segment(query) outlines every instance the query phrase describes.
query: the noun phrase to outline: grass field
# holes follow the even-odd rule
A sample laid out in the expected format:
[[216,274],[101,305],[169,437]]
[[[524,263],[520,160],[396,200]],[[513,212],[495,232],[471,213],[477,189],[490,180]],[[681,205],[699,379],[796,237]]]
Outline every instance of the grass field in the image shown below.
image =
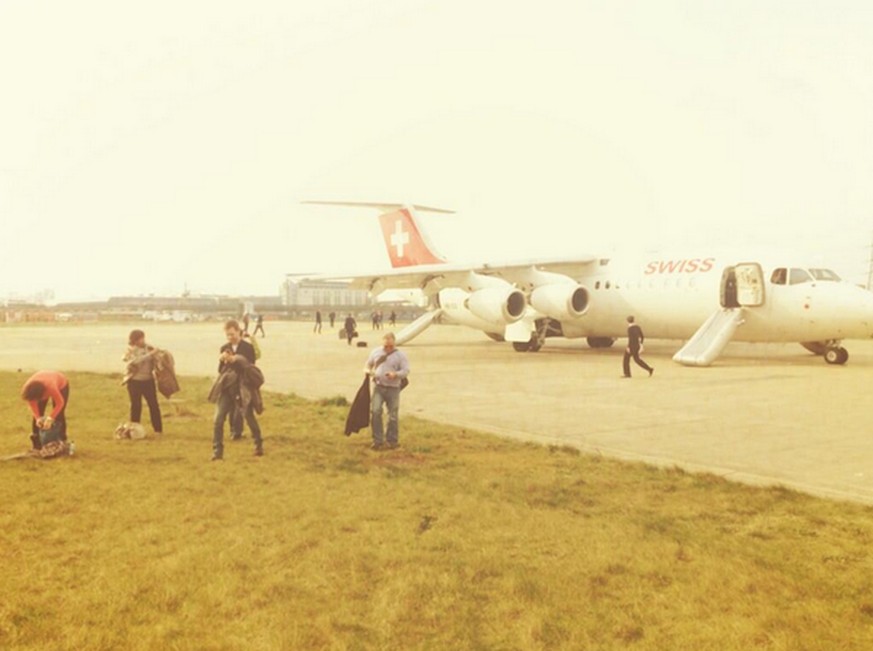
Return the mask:
[[[125,419],[127,399],[117,377],[74,373],[69,414],[70,432],[78,447],[75,457],[51,461],[23,460],[0,463],[0,650],[320,649],[738,649],[873,649],[873,509],[827,501],[784,490],[748,488],[715,478],[580,455],[575,450],[527,445],[407,418],[403,420],[400,451],[370,452],[366,433],[343,438],[344,407],[306,402],[293,396],[268,395],[263,418],[266,457],[253,458],[249,442],[228,443],[223,463],[210,463],[211,405],[205,402],[207,380],[184,380],[180,403],[164,403],[166,435],[160,440],[121,442],[112,439],[114,425]],[[27,448],[27,407],[16,397],[24,375],[0,373],[0,456]]]

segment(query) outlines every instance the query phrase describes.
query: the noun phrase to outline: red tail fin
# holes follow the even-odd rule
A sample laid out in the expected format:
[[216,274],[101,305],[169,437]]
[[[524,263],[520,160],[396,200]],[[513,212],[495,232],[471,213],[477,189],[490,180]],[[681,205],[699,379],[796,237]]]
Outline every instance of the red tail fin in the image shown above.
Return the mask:
[[380,221],[385,244],[392,266],[396,268],[423,265],[444,263],[445,259],[435,253],[432,246],[427,242],[426,238],[419,228],[417,221],[411,208],[404,207],[397,210],[381,214]]
[[418,205],[332,201],[304,201],[304,204],[375,208],[380,210],[380,221],[385,244],[392,266],[396,268],[445,263],[446,261],[435,249],[418,223],[416,210],[437,213],[451,214],[452,211]]

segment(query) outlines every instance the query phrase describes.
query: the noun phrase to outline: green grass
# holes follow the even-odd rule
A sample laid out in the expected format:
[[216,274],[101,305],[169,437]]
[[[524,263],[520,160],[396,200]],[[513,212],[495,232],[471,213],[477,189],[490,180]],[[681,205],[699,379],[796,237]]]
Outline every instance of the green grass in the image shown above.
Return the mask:
[[[267,457],[252,458],[250,443],[227,443],[224,463],[210,463],[211,404],[205,403],[208,381],[187,379],[179,403],[164,403],[166,433],[161,440],[113,441],[113,429],[126,415],[126,396],[115,377],[74,373],[69,418],[76,456],[52,461],[25,460],[0,463],[0,650],[326,649],[462,649],[819,650],[873,648],[873,509],[804,496],[784,489],[759,489],[728,483],[718,478],[582,455],[572,448],[527,445],[403,417],[399,452],[370,453],[366,433],[342,437],[346,408],[279,395],[267,395],[263,422]],[[24,376],[0,373],[0,455],[27,448],[27,408],[16,396]]]

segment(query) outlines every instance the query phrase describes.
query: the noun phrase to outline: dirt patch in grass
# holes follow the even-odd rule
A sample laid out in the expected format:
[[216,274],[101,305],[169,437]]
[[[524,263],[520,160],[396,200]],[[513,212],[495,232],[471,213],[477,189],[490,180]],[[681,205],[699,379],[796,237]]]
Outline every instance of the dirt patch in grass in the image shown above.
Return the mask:
[[375,466],[400,466],[419,467],[425,465],[428,459],[426,455],[413,453],[400,450],[392,450],[378,453],[378,456],[373,459],[371,463]]

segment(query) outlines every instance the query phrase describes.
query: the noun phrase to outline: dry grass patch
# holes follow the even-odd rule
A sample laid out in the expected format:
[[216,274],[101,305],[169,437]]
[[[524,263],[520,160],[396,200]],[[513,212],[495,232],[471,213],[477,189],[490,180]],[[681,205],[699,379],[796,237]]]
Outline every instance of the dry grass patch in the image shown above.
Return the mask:
[[[166,403],[166,434],[158,440],[114,442],[111,431],[126,414],[126,396],[115,377],[74,374],[69,419],[77,456],[55,461],[19,461],[0,464],[0,596],[0,648],[20,650],[161,649],[621,649],[816,650],[873,648],[872,509],[808,497],[788,490],[744,487],[717,478],[582,455],[572,450],[521,444],[408,418],[404,418],[400,451],[369,452],[366,436],[342,437],[345,407],[270,394],[263,420],[267,457],[253,458],[249,443],[228,443],[224,463],[210,463],[211,407],[204,399],[209,382],[186,379],[180,409]],[[0,455],[16,452],[26,446],[27,413],[16,392],[24,376],[0,373]]]

